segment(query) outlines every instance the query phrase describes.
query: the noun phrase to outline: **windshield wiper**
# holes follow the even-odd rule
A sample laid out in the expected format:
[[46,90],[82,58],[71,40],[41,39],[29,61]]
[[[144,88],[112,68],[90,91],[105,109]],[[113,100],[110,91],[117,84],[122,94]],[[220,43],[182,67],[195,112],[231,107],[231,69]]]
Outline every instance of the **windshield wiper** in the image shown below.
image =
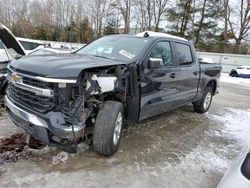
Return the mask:
[[112,59],[112,58],[104,56],[96,55],[92,55],[95,57],[97,57],[107,59]]

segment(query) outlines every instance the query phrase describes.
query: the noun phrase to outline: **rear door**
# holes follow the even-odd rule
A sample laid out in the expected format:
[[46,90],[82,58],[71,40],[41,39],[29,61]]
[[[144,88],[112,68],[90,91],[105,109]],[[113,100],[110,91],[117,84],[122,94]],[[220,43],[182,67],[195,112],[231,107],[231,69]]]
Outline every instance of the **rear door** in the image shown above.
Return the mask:
[[193,49],[189,43],[174,42],[175,54],[175,60],[180,72],[178,83],[178,91],[175,104],[177,106],[179,106],[192,101],[194,97],[195,97],[197,93],[197,89],[199,81],[199,63]]
[[[174,104],[176,97],[177,91],[178,73],[178,69],[175,65],[173,59],[172,46],[170,41],[165,40],[161,40],[156,42],[152,47],[142,65],[141,76],[141,111],[139,119],[143,119],[166,111],[172,108]],[[159,67],[155,68],[148,68],[148,62],[150,58],[161,59],[163,63]]]

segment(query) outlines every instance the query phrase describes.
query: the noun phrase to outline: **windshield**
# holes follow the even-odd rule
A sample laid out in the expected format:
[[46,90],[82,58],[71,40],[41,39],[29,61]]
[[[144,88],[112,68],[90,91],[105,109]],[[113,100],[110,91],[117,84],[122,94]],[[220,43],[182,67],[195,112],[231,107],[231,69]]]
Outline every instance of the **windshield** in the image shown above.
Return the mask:
[[148,42],[149,39],[132,37],[126,36],[108,36],[99,39],[91,43],[80,50],[76,53],[91,55],[99,57],[112,59],[121,61],[125,61],[127,62],[137,58]]

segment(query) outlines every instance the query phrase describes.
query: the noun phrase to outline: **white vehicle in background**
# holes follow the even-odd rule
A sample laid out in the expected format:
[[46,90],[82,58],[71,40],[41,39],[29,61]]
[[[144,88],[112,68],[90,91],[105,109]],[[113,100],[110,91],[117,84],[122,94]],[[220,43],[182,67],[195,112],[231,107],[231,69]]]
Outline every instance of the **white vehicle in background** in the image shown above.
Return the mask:
[[26,50],[27,54],[29,54],[40,49],[47,48],[67,50],[70,50],[73,51],[81,48],[86,44],[78,43],[60,42],[56,41],[51,41],[39,40],[24,38],[16,37],[16,38],[24,48]]
[[29,54],[30,55],[44,55],[55,54],[70,53],[73,51],[65,49],[59,48],[60,49],[50,48],[41,48],[43,49],[39,49],[34,51]]
[[[10,61],[14,59],[20,58],[21,56],[32,55],[50,54],[61,53],[69,53],[78,48],[79,47],[83,46],[85,44],[79,44],[59,42],[47,41],[42,41],[30,39],[22,38],[15,37],[13,33],[5,26],[1,24],[0,25],[0,95],[3,94],[7,86],[7,78],[6,80],[5,75],[7,72],[7,66]],[[49,47],[56,47],[54,46],[60,46],[56,49],[52,48],[46,48]],[[70,48],[66,47],[68,46],[72,48]]]
[[31,54],[30,53],[39,49],[45,48],[45,43],[38,40],[29,39],[25,38],[16,37],[17,41],[18,40],[25,50],[27,54]]
[[5,89],[7,86],[7,80],[5,76],[5,75],[7,72],[7,66],[10,61],[16,58],[18,58],[22,56],[27,55],[25,50],[20,43],[15,37],[11,31],[6,27],[5,26],[0,24],[0,95],[4,94]]
[[243,149],[243,150],[236,158],[222,179],[217,188],[250,188],[250,156],[249,147],[247,147]]
[[232,69],[230,73],[228,74],[233,77],[249,78],[250,78],[250,66],[240,66],[235,69]]

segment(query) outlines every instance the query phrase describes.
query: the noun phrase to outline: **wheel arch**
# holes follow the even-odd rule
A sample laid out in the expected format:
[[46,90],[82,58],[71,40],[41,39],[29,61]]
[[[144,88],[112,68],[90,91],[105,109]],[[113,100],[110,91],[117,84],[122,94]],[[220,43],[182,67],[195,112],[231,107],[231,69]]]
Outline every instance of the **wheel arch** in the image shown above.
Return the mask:
[[211,87],[213,92],[213,96],[214,95],[216,94],[217,86],[217,81],[215,80],[211,80],[207,83],[206,88],[209,87]]

